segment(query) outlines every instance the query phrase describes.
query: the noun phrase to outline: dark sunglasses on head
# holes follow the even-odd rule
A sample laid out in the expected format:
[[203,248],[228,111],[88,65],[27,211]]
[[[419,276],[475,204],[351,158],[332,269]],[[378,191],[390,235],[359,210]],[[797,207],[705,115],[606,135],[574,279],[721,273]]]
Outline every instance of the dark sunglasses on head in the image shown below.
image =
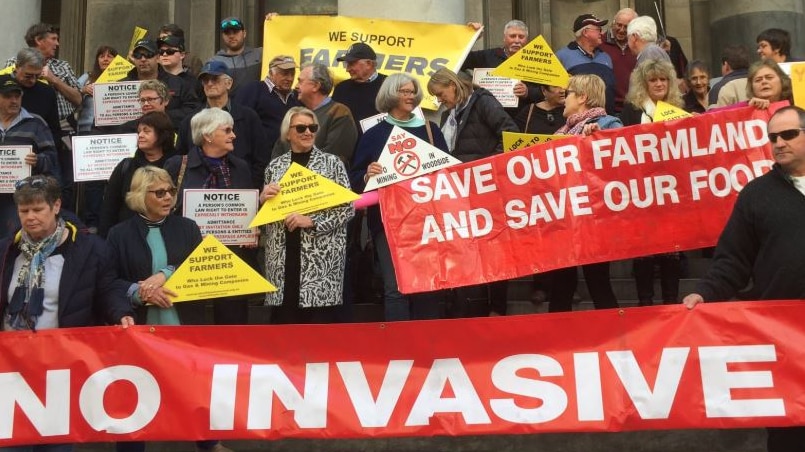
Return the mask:
[[155,54],[151,52],[146,51],[144,52],[133,52],[131,56],[135,59],[139,59],[143,58],[150,59],[155,57]]
[[149,190],[148,193],[154,193],[156,197],[156,198],[160,199],[164,198],[165,195],[169,193],[172,197],[176,196],[177,192],[177,188],[172,188],[168,189]]
[[316,133],[319,127],[318,124],[301,125],[300,123],[300,125],[296,125],[290,126],[295,129],[297,133],[304,133],[306,129],[309,129],[311,133]]
[[232,29],[236,29],[238,30],[243,29],[243,25],[240,21],[236,20],[226,20],[221,22],[221,29],[223,30]]
[[15,183],[15,190],[18,190],[26,186],[36,189],[44,187],[47,183],[47,179],[43,176],[33,176],[20,180]]
[[785,130],[778,132],[769,132],[768,135],[769,140],[771,143],[775,143],[779,137],[786,141],[792,140],[798,137],[801,132],[805,129],[801,128],[799,129],[793,129]]
[[181,51],[178,49],[167,48],[165,49],[161,49],[157,52],[162,56],[166,55],[171,56]]

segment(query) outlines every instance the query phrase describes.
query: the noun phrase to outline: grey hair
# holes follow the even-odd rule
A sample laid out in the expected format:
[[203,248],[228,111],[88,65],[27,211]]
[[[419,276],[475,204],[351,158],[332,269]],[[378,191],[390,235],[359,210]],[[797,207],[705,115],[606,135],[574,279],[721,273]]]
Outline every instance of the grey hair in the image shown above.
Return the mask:
[[138,90],[138,96],[144,91],[148,91],[148,90],[156,92],[159,97],[163,100],[163,103],[167,104],[170,99],[170,93],[166,85],[160,80],[153,79],[151,80],[146,80],[141,83]]
[[419,105],[423,97],[422,89],[417,79],[406,73],[395,73],[388,76],[382,84],[378,92],[375,103],[376,108],[379,112],[386,113],[398,105],[400,97],[398,91],[405,84],[412,83],[414,87],[416,104]]
[[332,75],[328,67],[322,64],[314,63],[305,64],[302,69],[303,70],[309,67],[311,68],[310,73],[310,80],[320,84],[319,91],[320,92],[325,95],[329,95],[332,90],[334,85]]
[[219,108],[215,107],[213,108],[207,108],[203,109],[192,117],[190,122],[191,128],[192,140],[195,145],[200,146],[204,143],[205,135],[211,135],[218,127],[225,126],[234,126],[234,121],[231,115],[227,112]]
[[619,10],[613,17],[613,21],[619,17],[623,16],[628,15],[631,17],[630,21],[639,16],[637,12],[634,9],[627,7]]
[[627,27],[627,35],[636,35],[638,39],[644,42],[653,43],[657,42],[657,27],[653,18],[649,16],[638,16],[631,21]]
[[319,124],[316,114],[311,110],[307,108],[298,106],[289,109],[281,122],[280,133],[281,140],[288,142],[288,135],[290,127],[290,123],[294,116],[300,115],[305,115],[312,119],[313,123],[317,125]]
[[508,29],[511,28],[518,28],[524,30],[526,35],[528,35],[528,27],[523,21],[515,19],[511,20],[504,25],[503,31],[504,35],[505,35]]
[[31,66],[38,69],[44,67],[45,63],[44,57],[38,49],[29,47],[21,49],[17,54],[16,59],[16,66],[19,67],[27,66]]

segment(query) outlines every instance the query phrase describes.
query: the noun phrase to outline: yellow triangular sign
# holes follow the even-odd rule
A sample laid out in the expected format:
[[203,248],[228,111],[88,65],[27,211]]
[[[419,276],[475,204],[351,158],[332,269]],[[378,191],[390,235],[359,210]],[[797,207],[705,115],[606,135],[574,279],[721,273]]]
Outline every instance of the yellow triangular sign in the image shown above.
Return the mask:
[[288,170],[279,181],[282,190],[275,197],[266,201],[250,224],[250,228],[282,220],[292,213],[306,214],[354,201],[360,198],[358,194],[319,174],[296,163],[292,163]]
[[163,286],[176,293],[178,297],[170,299],[173,303],[189,301],[197,301],[222,297],[243,295],[277,291],[276,287],[266,280],[258,273],[212,235],[207,235],[199,245],[181,265]]
[[365,187],[364,192],[372,191],[380,187],[386,186],[436,171],[462,162],[418,137],[412,133],[395,125],[392,130],[381,154],[378,159],[378,163],[383,167],[383,173],[370,178]]
[[566,87],[569,80],[569,75],[557,57],[543,37],[539,35],[513,55],[508,58],[490,73],[493,75],[507,77],[524,81],[554,86]]
[[682,109],[662,101],[658,101],[656,105],[654,115],[652,119],[655,122],[665,121],[678,119],[692,117],[693,115]]
[[12,74],[14,71],[16,66],[14,65],[16,64],[12,64],[2,69],[0,69],[0,75],[5,75]]
[[130,43],[128,54],[130,54],[133,52],[135,44],[140,40],[145,38],[147,34],[147,29],[137,26],[135,26],[132,37]]
[[569,135],[559,135],[537,134],[520,133],[503,131],[502,136],[503,146],[504,152],[509,152],[546,142],[569,137]]
[[96,81],[96,83],[106,83],[119,81],[126,77],[127,73],[135,66],[128,61],[123,57],[118,54],[101,74]]

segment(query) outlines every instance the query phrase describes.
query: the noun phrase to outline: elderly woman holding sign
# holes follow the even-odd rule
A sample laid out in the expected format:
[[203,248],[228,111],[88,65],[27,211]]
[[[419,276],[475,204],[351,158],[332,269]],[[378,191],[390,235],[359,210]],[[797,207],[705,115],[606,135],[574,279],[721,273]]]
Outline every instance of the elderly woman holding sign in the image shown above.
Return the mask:
[[[346,224],[355,213],[352,204],[343,204],[308,214],[292,213],[282,221],[267,224],[265,248],[266,278],[277,287],[278,291],[266,295],[265,304],[276,307],[272,310],[271,322],[275,324],[304,323],[332,323],[343,300],[342,292],[346,250]],[[314,144],[319,125],[316,115],[309,109],[302,107],[293,107],[286,114],[281,124],[281,139],[290,144],[290,151],[274,159],[266,169],[264,187],[260,196],[261,202],[266,202],[281,193],[279,182],[293,164],[300,165],[346,188],[350,188],[347,173],[343,164],[337,156],[322,152]]]
[[[365,132],[358,144],[353,160],[353,166],[350,172],[350,181],[355,191],[362,191],[369,179],[382,173],[383,167],[377,162],[395,126],[427,142],[443,151],[448,152],[447,144],[441,131],[437,125],[413,114],[423,98],[423,92],[417,80],[404,72],[387,76],[380,89],[375,104],[379,112],[388,113],[385,119]],[[382,223],[379,206],[369,206],[367,214],[368,224],[379,262],[384,282],[385,321],[391,321],[417,319],[431,319],[439,317],[439,303],[416,296],[408,299],[399,292],[394,268],[388,243]]]
[[[194,145],[186,155],[179,155],[169,158],[164,167],[170,174],[178,190],[176,211],[179,215],[183,214],[183,193],[185,189],[203,189],[210,190],[233,189],[257,189],[253,185],[250,168],[247,162],[233,154],[235,135],[233,131],[234,120],[229,113],[219,108],[207,108],[194,115],[191,120],[191,134]],[[248,296],[216,298],[213,302],[214,321],[216,325],[248,324]],[[253,268],[257,268],[256,248],[233,246],[232,251]]]
[[113,227],[109,232],[108,239],[117,267],[119,277],[129,283],[128,295],[134,307],[148,306],[146,321],[136,323],[180,325],[178,316],[168,297],[176,295],[162,287],[177,268],[201,242],[201,235],[198,227],[192,220],[170,214],[176,202],[177,191],[169,174],[163,169],[153,166],[143,166],[134,171],[129,191],[126,196],[126,203],[136,215]]

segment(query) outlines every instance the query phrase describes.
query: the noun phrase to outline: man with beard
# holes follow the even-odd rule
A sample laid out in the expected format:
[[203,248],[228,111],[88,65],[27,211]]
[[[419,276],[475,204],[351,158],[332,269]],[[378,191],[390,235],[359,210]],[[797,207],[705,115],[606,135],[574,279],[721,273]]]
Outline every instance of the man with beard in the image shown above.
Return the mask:
[[228,68],[234,82],[232,89],[233,95],[242,86],[253,81],[259,81],[262,67],[262,48],[254,48],[246,46],[246,40],[247,32],[244,24],[239,18],[231,17],[220,22],[221,36],[224,47],[211,59],[223,62]]

